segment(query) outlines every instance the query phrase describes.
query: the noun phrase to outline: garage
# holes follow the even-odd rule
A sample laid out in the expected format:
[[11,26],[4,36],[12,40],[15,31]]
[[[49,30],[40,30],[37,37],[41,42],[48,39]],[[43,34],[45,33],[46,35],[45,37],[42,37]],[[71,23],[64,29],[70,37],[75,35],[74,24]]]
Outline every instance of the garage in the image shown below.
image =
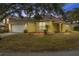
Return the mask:
[[12,25],[12,32],[24,32],[24,27],[26,26],[22,25]]

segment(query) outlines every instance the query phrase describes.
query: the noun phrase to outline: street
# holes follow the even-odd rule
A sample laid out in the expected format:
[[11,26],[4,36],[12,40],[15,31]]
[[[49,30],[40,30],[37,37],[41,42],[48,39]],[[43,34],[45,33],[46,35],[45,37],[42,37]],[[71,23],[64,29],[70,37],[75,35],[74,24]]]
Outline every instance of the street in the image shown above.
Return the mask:
[[79,49],[75,49],[75,50],[61,51],[51,52],[28,52],[24,53],[26,52],[22,53],[18,52],[17,54],[17,52],[11,53],[7,53],[3,52],[5,53],[0,53],[0,56],[79,56]]

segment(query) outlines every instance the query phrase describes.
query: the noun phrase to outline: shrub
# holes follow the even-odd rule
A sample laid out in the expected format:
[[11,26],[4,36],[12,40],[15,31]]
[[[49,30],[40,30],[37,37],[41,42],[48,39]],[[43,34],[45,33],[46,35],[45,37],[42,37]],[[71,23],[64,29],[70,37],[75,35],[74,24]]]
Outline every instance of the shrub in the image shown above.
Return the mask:
[[75,26],[74,29],[75,31],[79,31],[79,26]]
[[46,30],[44,30],[44,35],[47,35],[48,33],[48,31]]
[[24,33],[27,33],[29,31],[25,30],[24,29]]

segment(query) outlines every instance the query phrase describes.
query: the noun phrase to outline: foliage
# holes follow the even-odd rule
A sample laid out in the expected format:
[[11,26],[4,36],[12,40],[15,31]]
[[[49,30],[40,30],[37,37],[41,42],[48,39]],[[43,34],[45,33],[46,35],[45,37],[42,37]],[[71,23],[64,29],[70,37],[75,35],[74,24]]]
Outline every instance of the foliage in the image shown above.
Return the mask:
[[41,17],[46,15],[49,16],[50,16],[52,12],[54,15],[60,15],[64,16],[64,13],[62,9],[63,4],[51,3],[50,4],[46,3],[45,4],[43,3],[28,3],[30,4],[26,3],[8,3],[10,4],[6,3],[4,4],[0,4],[0,19],[2,20],[6,17],[10,15],[13,16],[16,14],[19,15],[17,16],[22,18],[23,17],[22,12],[23,12],[29,17],[35,16],[36,19],[42,18]]
[[26,30],[24,30],[24,33],[28,33],[28,31]]
[[75,26],[74,29],[75,31],[79,31],[79,26]]
[[68,17],[67,17],[70,22],[77,21],[79,21],[79,8],[75,8],[74,10],[66,12],[66,13]]

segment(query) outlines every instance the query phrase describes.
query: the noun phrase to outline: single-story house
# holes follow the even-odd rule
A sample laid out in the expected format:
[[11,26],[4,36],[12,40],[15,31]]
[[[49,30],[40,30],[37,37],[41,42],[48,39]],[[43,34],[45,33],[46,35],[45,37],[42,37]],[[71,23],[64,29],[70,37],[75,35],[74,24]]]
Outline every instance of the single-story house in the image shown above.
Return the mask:
[[71,26],[72,25],[68,24],[61,20],[57,18],[53,17],[49,19],[50,18],[45,17],[42,19],[41,20],[29,19],[25,17],[26,18],[13,17],[9,17],[5,19],[4,18],[3,23],[4,23],[8,25],[7,27],[8,27],[9,32],[24,32],[24,30],[27,30],[27,32],[44,32],[45,28],[46,30],[46,24],[48,28],[48,32],[50,33],[59,32],[63,32],[72,31]]

